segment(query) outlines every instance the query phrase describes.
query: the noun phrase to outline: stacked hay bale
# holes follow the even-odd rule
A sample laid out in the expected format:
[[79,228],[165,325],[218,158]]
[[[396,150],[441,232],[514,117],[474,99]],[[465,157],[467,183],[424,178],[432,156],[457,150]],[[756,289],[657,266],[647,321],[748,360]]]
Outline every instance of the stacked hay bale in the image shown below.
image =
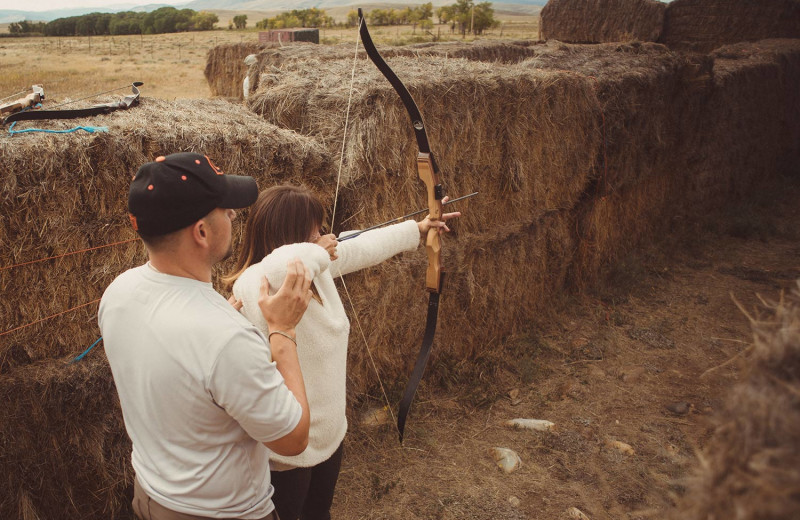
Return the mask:
[[253,42],[236,43],[219,45],[212,48],[208,51],[206,65],[204,72],[205,77],[210,87],[212,96],[241,99],[243,95],[243,80],[246,76],[249,66],[244,63],[245,58],[250,55],[256,54],[265,48],[271,46],[279,44],[265,44]]
[[713,60],[713,81],[700,106],[684,120],[682,130],[686,137],[681,144],[680,155],[685,162],[682,166],[692,174],[688,177],[687,196],[690,203],[702,204],[705,208],[718,207],[727,201],[743,198],[754,189],[760,181],[778,173],[796,173],[799,168],[797,158],[800,123],[800,95],[796,83],[800,75],[800,40],[766,40],[753,43],[742,43],[720,48],[710,55]]
[[519,64],[532,70],[567,70],[576,75],[591,79],[601,110],[602,143],[597,149],[597,168],[592,177],[595,181],[574,210],[576,217],[577,247],[570,278],[580,285],[589,285],[610,261],[652,236],[670,222],[669,216],[680,210],[686,177],[676,173],[676,150],[683,137],[681,119],[694,98],[690,91],[697,84],[709,81],[708,65],[699,68],[696,62],[671,52],[663,45],[652,43],[603,44],[587,46],[550,42],[537,47],[537,56]]
[[658,41],[662,34],[666,5],[656,0],[549,0],[540,13],[540,38],[572,43],[593,43],[635,41]]
[[589,284],[602,267],[640,242],[670,229],[671,225],[742,200],[758,183],[778,173],[798,171],[799,96],[796,87],[800,78],[800,42],[796,40],[768,40],[751,44],[738,44],[707,56],[677,54],[658,44],[608,44],[581,46],[553,43],[537,47],[537,55],[520,65],[548,69],[565,69],[594,78],[603,117],[604,141],[594,193],[585,197],[578,214],[578,253],[574,266],[574,279]]
[[[206,70],[207,78],[214,94],[214,87],[212,82],[235,86],[239,91],[230,90],[231,94],[224,94],[242,98],[241,84],[246,73],[251,92],[256,92],[261,74],[279,73],[285,64],[299,61],[316,60],[322,62],[334,60],[353,59],[356,48],[354,44],[344,44],[324,46],[303,42],[295,42],[289,45],[265,47],[256,56],[256,62],[244,71],[232,68],[223,72],[218,72],[224,68],[222,64],[216,63],[219,59],[226,59],[226,46],[218,52],[210,51]],[[475,61],[509,63],[520,61],[532,55],[529,41],[512,41],[478,40],[470,43],[459,42],[423,43],[400,47],[381,47],[380,51],[386,58],[398,56],[437,56],[468,59]],[[207,75],[210,69],[217,71],[213,74],[226,74],[225,79]],[[358,54],[358,58],[367,59],[362,48]]]
[[[0,393],[5,404],[0,409],[0,476],[0,518],[121,518],[130,507],[128,497],[131,485],[130,446],[123,427],[111,375],[101,347],[79,363],[68,362],[100,337],[96,319],[97,303],[107,285],[119,273],[144,261],[144,252],[127,219],[127,188],[138,166],[162,154],[190,150],[208,154],[227,172],[254,175],[262,188],[280,182],[304,182],[330,203],[332,195],[320,188],[330,182],[331,165],[321,146],[292,132],[275,128],[240,106],[221,101],[187,101],[170,103],[145,98],[139,107],[85,120],[36,122],[36,126],[59,130],[79,124],[106,125],[110,132],[95,134],[77,133],[61,135],[34,133],[0,137],[0,267]],[[115,243],[120,244],[11,268],[22,263]],[[78,309],[42,322],[36,321],[88,303]],[[34,123],[18,123],[17,130]]]
[[672,48],[702,52],[708,52],[722,45],[745,41],[754,41],[772,38],[800,38],[800,0],[675,0],[668,5],[664,17],[664,27],[661,41]]
[[725,406],[716,419],[717,426],[712,438],[701,454],[701,464],[688,486],[688,493],[679,504],[679,511],[675,518],[687,519],[734,518],[746,520],[799,518],[800,512],[800,431],[800,290],[796,290],[765,310],[752,322],[754,341],[749,349],[743,376],[728,397]]

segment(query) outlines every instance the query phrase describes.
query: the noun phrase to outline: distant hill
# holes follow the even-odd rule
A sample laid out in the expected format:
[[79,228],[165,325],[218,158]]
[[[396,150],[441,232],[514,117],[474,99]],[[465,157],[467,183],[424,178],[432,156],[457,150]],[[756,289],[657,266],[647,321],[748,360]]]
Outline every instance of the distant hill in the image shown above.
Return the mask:
[[51,21],[58,18],[77,16],[96,12],[103,13],[112,13],[125,11],[146,12],[152,11],[162,7],[173,6],[177,8],[183,8],[184,6],[180,4],[163,4],[134,5],[132,4],[118,4],[107,7],[79,7],[46,11],[34,11],[6,10],[0,9],[0,23],[5,23],[18,22],[23,20],[34,21]]
[[[194,0],[187,3],[164,3],[136,6],[129,4],[116,4],[105,8],[91,7],[79,7],[46,11],[0,10],[0,24],[23,21],[49,21],[59,18],[75,16],[96,12],[107,13],[126,11],[147,12],[167,6],[197,10],[275,13],[281,11],[315,7],[327,10],[362,7],[367,9],[392,7],[401,8],[411,5],[419,5],[424,2],[382,2],[373,0],[368,3],[353,3],[353,0]],[[494,11],[509,14],[536,15],[547,0],[518,0],[514,2],[493,3]],[[433,0],[434,7],[453,4],[455,0]]]

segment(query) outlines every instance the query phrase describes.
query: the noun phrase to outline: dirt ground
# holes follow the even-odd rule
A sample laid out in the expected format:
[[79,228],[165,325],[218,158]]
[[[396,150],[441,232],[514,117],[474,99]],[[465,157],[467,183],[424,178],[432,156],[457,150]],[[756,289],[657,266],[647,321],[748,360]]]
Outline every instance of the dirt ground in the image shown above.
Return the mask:
[[[411,413],[402,448],[391,426],[368,426],[353,416],[345,447],[345,460],[334,505],[335,519],[569,519],[569,508],[577,508],[591,519],[662,519],[673,515],[687,485],[685,479],[698,464],[697,455],[713,433],[712,419],[747,359],[744,352],[751,340],[749,320],[742,310],[753,310],[761,297],[773,301],[800,278],[800,179],[783,180],[780,186],[766,191],[756,200],[719,215],[622,260],[603,288],[555,303],[550,313],[530,325],[529,333],[486,348],[507,349],[508,361],[492,365],[483,360],[461,360],[462,370],[445,391],[423,383]],[[491,455],[493,447],[512,448],[522,461],[513,473],[501,472]],[[554,431],[513,430],[503,423],[516,417],[552,420]],[[614,440],[631,446],[628,454],[612,446]]]

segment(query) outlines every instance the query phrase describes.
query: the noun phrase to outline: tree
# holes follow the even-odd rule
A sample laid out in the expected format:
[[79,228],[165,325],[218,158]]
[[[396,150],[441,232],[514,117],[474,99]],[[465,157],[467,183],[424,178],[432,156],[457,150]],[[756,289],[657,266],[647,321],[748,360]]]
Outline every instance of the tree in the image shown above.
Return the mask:
[[417,9],[418,13],[418,17],[420,21],[430,19],[433,15],[433,6],[432,2],[431,2],[420,5]]
[[452,21],[454,17],[454,11],[453,6],[442,6],[436,10],[436,15],[438,19],[440,24],[448,23]]
[[476,5],[470,0],[456,0],[455,4],[448,6],[452,11],[446,12],[442,12],[442,16],[452,14],[450,21],[458,24],[462,36],[466,35],[467,31],[471,31],[475,35],[480,35],[487,29],[499,26],[500,22],[494,19],[494,12],[491,2],[482,2]]
[[44,33],[46,24],[45,22],[32,22],[24,20],[17,23],[10,23],[9,28],[9,33],[17,35],[39,33]]
[[202,11],[195,14],[191,19],[191,25],[186,30],[193,28],[195,30],[212,30],[214,26],[219,20],[218,16],[216,14],[206,11]]
[[474,13],[471,17],[471,21],[472,31],[474,35],[481,35],[485,30],[499,26],[500,22],[493,17],[494,11],[491,2],[482,2],[473,7]]
[[266,28],[273,29],[277,29],[297,27],[333,27],[335,24],[333,17],[327,16],[325,11],[315,8],[300,10],[293,10],[289,12],[284,12],[273,18],[268,18],[257,22],[256,27],[262,29]]
[[350,10],[347,16],[347,20],[346,24],[350,27],[354,27],[358,26],[359,20],[358,14],[357,10]]
[[245,29],[247,24],[247,15],[238,15],[233,17],[233,23],[236,29]]

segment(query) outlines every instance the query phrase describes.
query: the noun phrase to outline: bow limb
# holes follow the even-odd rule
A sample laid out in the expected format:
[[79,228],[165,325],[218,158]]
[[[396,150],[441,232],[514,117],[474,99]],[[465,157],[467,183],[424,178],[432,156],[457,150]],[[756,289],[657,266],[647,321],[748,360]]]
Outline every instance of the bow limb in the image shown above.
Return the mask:
[[70,110],[37,110],[18,112],[9,116],[3,120],[3,124],[8,124],[16,121],[70,119],[105,114],[121,109],[126,109],[137,105],[139,101],[140,92],[138,88],[143,83],[139,82],[131,83],[132,93],[121,100],[103,104],[99,104],[89,108]]
[[[421,114],[409,91],[385,61],[377,50],[371,38],[361,9],[359,8],[360,36],[366,52],[371,60],[391,84],[401,99],[410,117],[418,147],[417,166],[418,175],[425,185],[428,201],[429,217],[433,222],[442,218],[442,207],[443,189],[439,179],[438,168],[430,148],[425,125]],[[424,336],[419,354],[399,407],[398,420],[399,439],[402,444],[407,416],[430,355],[438,317],[439,298],[442,288],[443,274],[441,264],[441,239],[438,228],[432,227],[428,232],[426,239],[426,250],[428,261],[426,276],[426,287],[429,293],[429,303]]]

